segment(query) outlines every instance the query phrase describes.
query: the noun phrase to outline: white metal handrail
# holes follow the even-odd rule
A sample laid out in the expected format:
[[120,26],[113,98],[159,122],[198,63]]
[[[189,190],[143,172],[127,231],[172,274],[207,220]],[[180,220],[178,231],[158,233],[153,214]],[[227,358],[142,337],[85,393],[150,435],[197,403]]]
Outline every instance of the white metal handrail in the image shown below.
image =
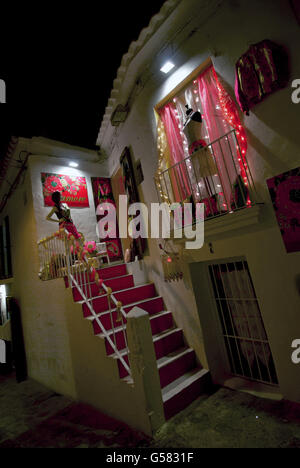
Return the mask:
[[[83,302],[88,308],[90,312],[115,354],[121,362],[128,373],[131,377],[130,367],[123,356],[124,348],[121,352],[118,348],[111,301],[113,302],[116,307],[117,315],[116,322],[120,321],[125,344],[126,355],[129,354],[125,320],[126,320],[126,313],[120,301],[118,301],[112,293],[112,289],[104,283],[104,282],[99,276],[96,269],[96,259],[83,249],[82,242],[69,235],[63,229],[50,236],[43,239],[38,242],[39,255],[40,259],[40,271],[39,276],[41,280],[49,280],[64,277],[68,277],[70,287],[74,286],[77,290]],[[104,292],[101,297],[107,296],[108,308],[113,336],[112,340],[110,335],[102,323],[94,309],[93,304],[93,299],[91,284],[97,284],[99,287],[99,293],[102,289]]]

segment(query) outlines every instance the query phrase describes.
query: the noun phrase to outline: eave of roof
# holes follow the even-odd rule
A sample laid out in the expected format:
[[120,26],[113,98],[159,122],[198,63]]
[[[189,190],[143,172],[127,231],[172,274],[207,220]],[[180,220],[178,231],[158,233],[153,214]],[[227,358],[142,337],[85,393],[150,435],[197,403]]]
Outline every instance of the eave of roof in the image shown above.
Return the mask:
[[100,127],[96,144],[101,146],[101,140],[105,133],[110,122],[110,118],[115,107],[120,90],[130,64],[134,58],[145,45],[178,5],[181,0],[167,0],[163,5],[159,12],[151,18],[149,26],[143,29],[142,30],[137,40],[132,42],[127,53],[123,55],[121,64],[117,71],[117,76],[113,82],[113,86]]

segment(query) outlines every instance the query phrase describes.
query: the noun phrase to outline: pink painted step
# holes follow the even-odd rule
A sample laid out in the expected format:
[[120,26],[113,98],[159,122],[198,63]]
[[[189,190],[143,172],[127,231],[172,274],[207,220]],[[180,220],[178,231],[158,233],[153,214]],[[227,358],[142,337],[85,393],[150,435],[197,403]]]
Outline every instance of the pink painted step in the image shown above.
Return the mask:
[[[183,337],[183,333],[181,329],[174,328],[163,332],[153,337],[154,347],[157,360],[158,359],[167,354],[169,354],[174,351],[178,348],[184,347]],[[117,348],[122,354],[127,355],[125,348],[124,334],[119,333],[117,341],[116,339]],[[106,345],[107,354],[113,356],[118,359],[109,343],[105,339]],[[119,366],[119,371],[123,367],[122,363],[120,361]]]
[[150,324],[152,332],[152,335],[156,335],[166,330],[170,329],[174,327],[173,317],[171,312],[169,311],[163,311],[163,312],[150,316]]
[[154,347],[157,360],[158,359],[164,356],[169,354],[174,351],[178,348],[184,347],[183,333],[182,329],[175,328],[157,335],[153,337]]
[[115,265],[103,268],[97,270],[99,277],[103,279],[103,280],[120,276],[123,276],[127,274],[127,269],[126,264],[118,264],[120,265]]
[[[119,276],[123,276],[127,274],[127,269],[126,264],[120,264],[118,265],[114,265],[107,267],[99,269],[97,269],[97,273],[98,273],[100,278],[104,280],[117,277]],[[78,275],[78,280],[79,284],[83,284],[86,282],[86,278],[82,275]],[[68,278],[64,276],[65,286],[68,287]],[[93,281],[91,276],[89,273],[89,281]]]
[[[130,288],[134,287],[134,282],[133,275],[128,275],[119,277],[105,280],[105,285],[111,288],[113,292],[116,291]],[[93,283],[86,287],[86,289],[83,285],[83,291],[87,298],[99,296],[99,292],[101,291],[96,283]],[[74,301],[80,301],[84,299],[79,292],[77,288],[73,287],[72,289],[73,297]]]
[[117,300],[122,302],[122,305],[126,305],[146,299],[151,298],[157,296],[157,292],[153,283],[147,283],[149,284],[134,287],[126,290],[114,293],[114,296]]
[[157,361],[158,365],[159,374],[160,378],[161,388],[165,387],[173,381],[180,377],[182,375],[195,367],[196,367],[196,358],[195,351],[190,348],[179,348],[172,353],[167,356],[163,357]]
[[[114,296],[117,300],[122,302],[122,305],[127,305],[134,302],[138,302],[144,299],[151,298],[157,296],[154,284],[150,283],[149,284],[138,286],[114,293]],[[97,314],[108,310],[109,308],[107,297],[108,296],[104,295],[97,298],[91,300],[94,310]],[[83,303],[83,314],[85,318],[92,315],[87,305]]]
[[211,381],[210,374],[208,370],[195,367],[195,368],[184,374],[162,389],[162,393],[165,416],[167,420],[185,408],[189,405],[204,392],[209,392],[211,387]]
[[135,305],[142,308],[142,309],[146,311],[151,315],[155,314],[164,310],[165,309],[164,302],[161,296],[155,296],[155,297],[141,301],[138,303],[133,304],[124,307],[125,312],[128,313]]
[[[154,329],[155,334],[161,334],[169,330],[173,327],[173,318],[171,312],[165,312],[155,315],[150,318],[150,324],[153,332]],[[108,332],[111,340],[116,343],[117,349],[123,349],[126,345],[124,333],[122,326],[122,322],[118,322],[118,328],[115,329],[114,332],[110,329]],[[106,337],[100,332],[98,336],[105,339],[107,354],[109,355],[114,353],[114,351]],[[126,324],[126,319],[124,319],[124,325],[126,330],[125,322]],[[100,330],[98,323],[96,327]]]
[[[156,314],[164,310],[164,304],[162,299],[159,295],[157,297],[138,302],[124,307],[125,314],[128,314],[132,308],[136,306],[142,309],[147,311],[151,315]],[[117,309],[113,309],[111,314],[112,319],[108,310],[98,315],[98,319],[99,319],[106,330],[110,330],[112,327],[111,319],[113,321],[114,327],[120,326],[120,323],[116,321],[118,314],[116,310]],[[101,333],[100,327],[96,320],[93,317],[92,322],[95,334]],[[126,323],[126,319],[124,319],[124,323]]]
[[[156,357],[158,359],[163,356],[170,353],[179,347],[184,347],[183,336],[182,329],[172,329],[166,331],[166,330],[155,336],[153,338]],[[115,333],[115,344],[118,350],[123,350],[126,346],[125,337],[123,332],[119,331],[118,333]],[[105,337],[105,343],[107,354],[110,355],[114,353],[113,349]],[[113,337],[110,338],[113,339]]]

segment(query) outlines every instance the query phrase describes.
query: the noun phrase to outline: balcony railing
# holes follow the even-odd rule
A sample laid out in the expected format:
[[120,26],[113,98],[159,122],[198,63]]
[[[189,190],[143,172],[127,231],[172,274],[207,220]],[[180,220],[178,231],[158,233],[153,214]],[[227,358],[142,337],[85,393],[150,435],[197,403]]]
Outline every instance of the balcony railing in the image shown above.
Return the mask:
[[177,202],[184,203],[189,202],[193,204],[198,203],[205,203],[205,218],[210,219],[245,208],[251,207],[258,201],[258,197],[252,175],[245,155],[245,151],[241,149],[235,129],[226,134],[203,147],[199,148],[192,154],[176,164],[158,173],[155,180],[160,201],[170,204]]

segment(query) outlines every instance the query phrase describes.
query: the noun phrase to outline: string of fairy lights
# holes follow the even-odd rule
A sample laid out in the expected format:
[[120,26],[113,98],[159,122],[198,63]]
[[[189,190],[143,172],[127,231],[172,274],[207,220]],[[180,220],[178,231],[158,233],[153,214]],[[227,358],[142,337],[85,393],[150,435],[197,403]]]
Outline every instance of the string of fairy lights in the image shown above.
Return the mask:
[[159,118],[157,129],[158,135],[157,139],[158,161],[158,167],[155,178],[157,187],[161,200],[170,204],[170,200],[166,192],[163,191],[162,184],[163,177],[162,172],[164,171],[165,157],[165,151],[167,147],[167,139],[163,123],[161,119]]
[[[226,93],[220,83],[216,73],[214,69],[213,70],[214,76],[217,86],[219,100],[223,114],[228,123],[236,130],[237,141],[236,148],[238,156],[238,160],[243,180],[246,187],[248,186],[248,180],[247,175],[248,167],[247,162],[245,157],[247,150],[247,141],[246,134],[245,130],[241,124],[240,118],[235,105],[232,99],[228,93]],[[246,204],[250,204],[249,199]]]

